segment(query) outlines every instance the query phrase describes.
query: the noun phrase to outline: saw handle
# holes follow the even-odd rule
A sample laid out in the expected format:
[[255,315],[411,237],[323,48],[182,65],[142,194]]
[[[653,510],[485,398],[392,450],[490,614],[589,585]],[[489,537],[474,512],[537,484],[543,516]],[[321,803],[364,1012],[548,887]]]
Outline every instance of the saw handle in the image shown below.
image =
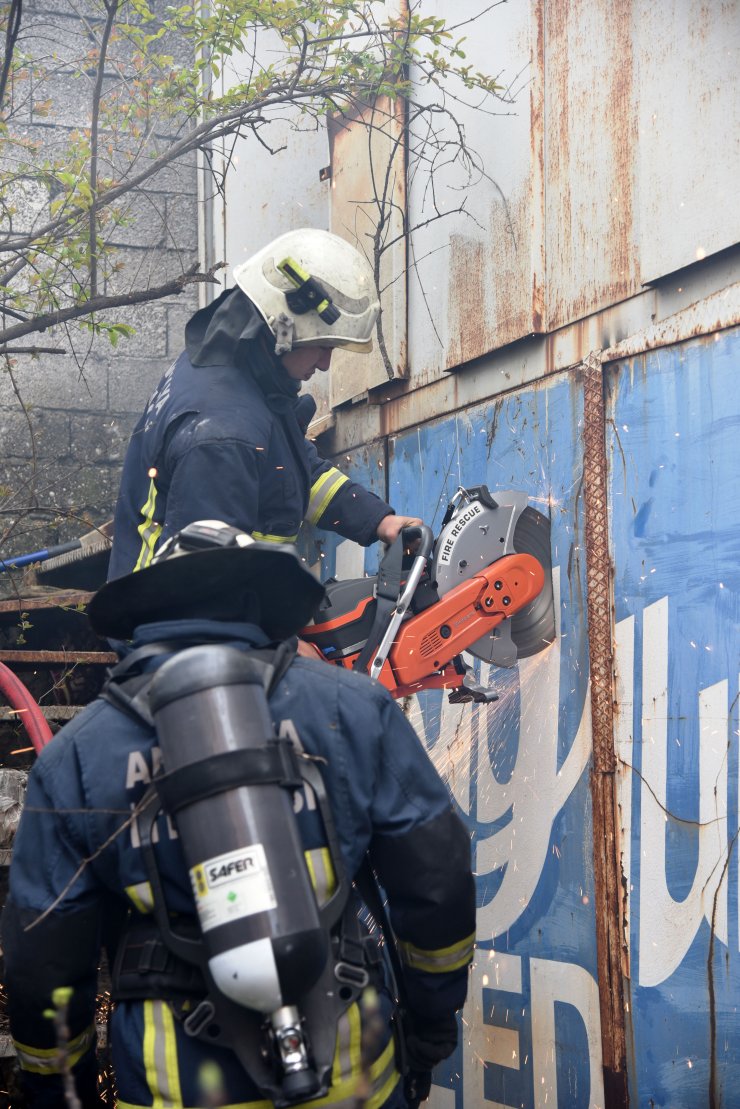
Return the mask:
[[431,529],[427,526],[423,524],[404,527],[401,532],[401,537],[404,548],[410,548],[413,543],[417,543],[417,547],[413,551],[414,556],[418,558],[424,558],[427,562],[431,557],[434,545],[434,535]]

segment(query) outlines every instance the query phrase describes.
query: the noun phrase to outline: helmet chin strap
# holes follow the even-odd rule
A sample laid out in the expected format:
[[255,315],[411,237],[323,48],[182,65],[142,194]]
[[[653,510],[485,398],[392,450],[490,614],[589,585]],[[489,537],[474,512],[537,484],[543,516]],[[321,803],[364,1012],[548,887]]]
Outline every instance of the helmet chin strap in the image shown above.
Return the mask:
[[281,355],[290,352],[293,348],[293,342],[295,326],[293,317],[281,312],[274,321],[276,339],[275,350],[275,355]]

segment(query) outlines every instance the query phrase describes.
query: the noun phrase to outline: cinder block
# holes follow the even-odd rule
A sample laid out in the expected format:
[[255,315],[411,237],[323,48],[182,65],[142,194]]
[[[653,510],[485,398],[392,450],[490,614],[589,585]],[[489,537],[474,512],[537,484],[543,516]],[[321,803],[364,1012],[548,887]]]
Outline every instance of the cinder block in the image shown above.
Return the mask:
[[32,409],[27,416],[17,409],[0,409],[0,440],[5,457],[32,458],[35,450],[36,458],[50,458],[62,459],[69,456],[71,447],[70,434],[70,417],[65,413],[40,409]]
[[105,312],[105,319],[110,322],[120,322],[135,328],[135,333],[132,337],[121,338],[116,349],[110,348],[109,360],[114,360],[118,354],[128,358],[140,358],[166,356],[166,307],[156,302],[151,302],[116,308]]
[[24,11],[16,49],[30,57],[51,74],[76,67],[89,51],[97,46],[100,37],[94,34],[95,27],[101,25],[100,12],[96,12],[97,20],[83,19],[71,14],[68,5],[66,11]]
[[186,307],[179,302],[175,305],[168,305],[167,312],[167,330],[168,352],[170,358],[177,358],[184,348],[185,344],[185,327],[188,321],[197,309],[197,305]]
[[[84,411],[105,411],[107,404],[107,375],[104,365],[91,358],[81,372],[72,358],[60,356],[42,355],[35,359],[29,356],[17,356],[14,376],[24,402],[34,407]],[[0,406],[12,407],[18,403],[6,368],[0,362]]]
[[[192,265],[196,258],[184,252],[159,248],[147,250],[130,247],[121,249],[117,255],[119,270],[106,279],[106,294],[117,295],[165,286],[181,277],[184,271]],[[183,293],[171,293],[166,302],[173,298],[178,302]],[[155,305],[161,305],[164,300],[158,300]]]
[[98,464],[122,463],[138,414],[128,413],[123,415],[89,416],[77,414],[71,416],[70,431],[76,459]]
[[167,244],[170,248],[174,246],[183,251],[196,252],[198,245],[198,207],[194,180],[192,195],[178,196],[169,196],[166,200],[166,224]]
[[82,534],[87,528],[87,518],[101,521],[111,518],[120,482],[120,465],[83,463],[67,463],[56,467],[53,476],[44,492],[44,506],[54,514],[55,520],[68,523],[72,536]]
[[27,232],[44,224],[49,218],[49,193],[47,187],[34,179],[26,177],[15,180],[6,198],[8,208],[3,210],[3,222],[8,219],[5,228],[12,233]]
[[[164,242],[166,221],[166,198],[160,193],[141,190],[126,196],[116,208],[126,220],[125,224],[112,225],[104,232],[106,240],[112,244],[144,248],[155,248]],[[182,245],[176,240],[177,245]]]
[[109,409],[111,413],[122,414],[132,414],[137,418],[143,410],[161,377],[171,363],[172,358],[133,359],[121,355],[109,361]]

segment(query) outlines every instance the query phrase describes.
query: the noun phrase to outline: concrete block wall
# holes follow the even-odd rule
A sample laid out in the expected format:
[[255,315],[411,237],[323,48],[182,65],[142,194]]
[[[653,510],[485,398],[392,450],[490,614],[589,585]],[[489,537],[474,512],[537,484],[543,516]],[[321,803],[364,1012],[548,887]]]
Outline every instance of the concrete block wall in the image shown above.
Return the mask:
[[[65,347],[66,355],[16,356],[9,371],[4,358],[0,358],[0,559],[75,537],[112,517],[124,451],[134,424],[162,373],[181,349],[185,320],[197,308],[198,288],[191,285],[181,294],[144,305],[110,311],[104,318],[129,324],[137,330],[134,338],[121,338],[114,350],[106,336],[94,336],[74,325],[27,337],[23,344]],[[26,0],[18,49],[45,58],[49,77],[26,92],[13,117],[13,127],[42,142],[49,153],[67,140],[72,129],[82,126],[90,111],[90,79],[75,75],[72,64],[100,16],[100,6],[43,0]],[[128,201],[130,223],[115,230],[121,268],[107,281],[106,291],[120,293],[163,283],[180,275],[197,259],[198,229],[196,161],[191,155],[154,178]],[[48,202],[33,182],[24,191],[15,224],[33,225],[34,218],[42,218]],[[53,107],[47,116],[37,113],[33,105],[53,95]],[[164,147],[168,137],[161,133],[151,136],[151,149]],[[169,43],[167,47],[185,61],[183,44]],[[0,575],[0,595],[8,589],[7,575]]]

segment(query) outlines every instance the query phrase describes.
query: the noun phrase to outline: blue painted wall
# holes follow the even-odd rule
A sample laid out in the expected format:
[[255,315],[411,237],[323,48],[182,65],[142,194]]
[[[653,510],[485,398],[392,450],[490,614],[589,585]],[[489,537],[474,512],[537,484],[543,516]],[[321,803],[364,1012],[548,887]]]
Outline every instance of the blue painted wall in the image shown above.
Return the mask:
[[[499,689],[500,700],[492,706],[449,706],[444,692],[431,692],[410,700],[405,707],[471,830],[476,864],[479,908],[478,953],[459,1051],[435,1076],[438,1085],[432,1105],[471,1109],[489,1103],[528,1107],[548,1103],[577,1108],[599,1103],[601,1085],[592,868],[592,831],[588,771],[590,748],[581,465],[582,395],[574,380],[562,374],[525,391],[427,425],[389,441],[387,467],[389,498],[398,512],[419,515],[438,530],[448,501],[459,486],[486,483],[492,489],[523,488],[534,506],[550,517],[561,630],[559,643],[513,670],[482,671],[481,678]],[[353,476],[366,482],[374,477],[354,462]],[[558,1047],[553,1052],[549,1037],[554,1028]]]
[[740,332],[734,331],[664,349],[613,367],[609,376],[607,447],[611,458],[610,525],[615,571],[615,608],[619,646],[617,659],[622,690],[623,812],[629,882],[633,1104],[682,1107],[740,1106],[740,962],[738,950],[738,678],[740,651]]
[[[740,698],[740,332],[734,331],[680,345],[606,368],[610,530],[615,594],[616,732],[623,883],[628,914],[626,1001],[631,1105],[681,1109],[740,1106],[740,937],[738,837],[738,702]],[[548,650],[510,671],[479,668],[481,679],[499,689],[500,699],[494,706],[449,706],[443,692],[426,693],[404,705],[472,833],[479,901],[478,950],[458,1053],[435,1076],[432,1109],[484,1109],[485,1105],[570,1109],[603,1105],[593,883],[593,830],[588,776],[591,750],[582,489],[582,395],[576,377],[563,374],[464,413],[438,419],[377,446],[335,460],[357,479],[386,494],[399,512],[420,515],[436,529],[457,486],[487,483],[491,489],[520,488],[550,519],[561,637]],[[324,547],[326,573],[333,573],[339,546],[332,538]],[[364,555],[365,572],[375,571],[377,552]]]

